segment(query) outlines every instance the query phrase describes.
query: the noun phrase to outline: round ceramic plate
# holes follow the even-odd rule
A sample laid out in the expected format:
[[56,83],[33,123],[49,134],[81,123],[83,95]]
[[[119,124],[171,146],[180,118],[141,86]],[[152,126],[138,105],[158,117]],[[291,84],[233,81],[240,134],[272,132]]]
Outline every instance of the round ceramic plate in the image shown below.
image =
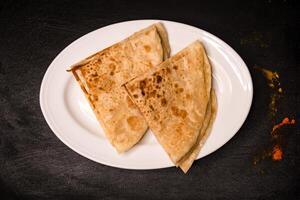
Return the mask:
[[157,20],[137,20],[113,24],[99,29],[89,33],[78,39],[65,48],[53,61],[49,67],[43,79],[40,92],[40,103],[42,111],[47,122],[52,130],[60,140],[73,150],[85,157],[100,163],[111,166],[130,169],[153,169],[174,166],[162,148],[158,143],[149,129],[146,134],[138,144],[126,153],[119,155],[106,139],[103,130],[99,125],[84,95],[79,86],[71,74],[65,71],[69,66],[100,50],[101,50],[156,22],[162,22],[165,26],[168,32],[172,55],[196,40],[202,41],[205,47],[213,69],[213,86],[216,91],[218,103],[218,109],[215,121],[210,136],[199,154],[198,158],[201,158],[213,152],[222,146],[232,138],[242,125],[245,120],[250,109],[253,94],[252,81],[247,67],[241,58],[231,47],[221,40],[213,35],[205,31],[198,28],[183,24],[169,21]]

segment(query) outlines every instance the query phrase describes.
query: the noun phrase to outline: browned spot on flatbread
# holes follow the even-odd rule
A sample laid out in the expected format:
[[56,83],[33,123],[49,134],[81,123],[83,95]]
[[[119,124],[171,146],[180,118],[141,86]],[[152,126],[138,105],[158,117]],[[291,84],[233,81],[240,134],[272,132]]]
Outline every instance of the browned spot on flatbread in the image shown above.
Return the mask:
[[154,108],[152,105],[149,105],[149,107],[153,112]]
[[116,68],[115,64],[111,63],[110,62],[109,67],[113,72]]
[[125,87],[127,88],[127,89],[132,92],[135,91],[136,87],[134,85],[130,85]]
[[90,98],[93,99],[91,100],[98,101],[98,96],[97,95],[94,95]]
[[171,73],[171,71],[167,66],[166,69],[167,74]]
[[175,93],[178,94],[183,92],[185,90],[183,88],[179,88],[175,90]]
[[156,78],[158,84],[162,81],[162,77],[159,75],[157,75]]
[[185,118],[186,118],[187,114],[188,113],[184,110],[178,109],[177,107],[173,106],[171,108],[173,114],[178,117]]
[[164,98],[162,99],[161,100],[161,104],[162,106],[166,106],[167,102],[165,98]]
[[146,52],[150,52],[151,51],[151,47],[148,45],[144,45],[144,48]]
[[151,84],[147,86],[147,90],[150,91],[153,89]]
[[142,129],[143,128],[141,123],[140,122],[140,118],[136,116],[131,116],[127,118],[127,122],[130,128],[134,131],[138,131]]
[[143,81],[140,81],[140,85],[141,93],[144,97],[145,93],[146,81],[145,80],[141,80]]
[[140,83],[140,87],[143,88],[146,86],[146,80],[142,80]]
[[155,97],[156,91],[157,90],[154,90],[150,92],[148,98]]
[[175,65],[174,64],[173,69],[177,70],[179,68],[177,67],[179,66]]
[[126,98],[127,104],[129,108],[134,108],[135,106],[133,102],[132,101],[128,95]]
[[160,119],[160,115],[158,114],[157,114],[152,118],[156,121]]
[[116,65],[112,63],[108,65],[110,66],[109,67],[111,71],[110,70],[110,74],[112,77],[115,73]]

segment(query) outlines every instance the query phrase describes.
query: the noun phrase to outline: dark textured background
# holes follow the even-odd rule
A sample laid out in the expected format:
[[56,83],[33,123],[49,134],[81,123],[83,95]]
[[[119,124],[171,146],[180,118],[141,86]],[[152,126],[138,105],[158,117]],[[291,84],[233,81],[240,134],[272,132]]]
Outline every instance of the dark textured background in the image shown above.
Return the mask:
[[[139,1],[132,3],[110,0],[106,1],[96,0],[91,2],[81,1],[30,1],[22,2],[1,0],[0,5],[0,197],[10,199],[162,199],[300,199],[299,141],[300,137],[298,125],[280,129],[288,144],[284,148],[284,159],[278,163],[266,159],[253,166],[254,156],[270,145],[270,131],[275,122],[280,122],[285,115],[299,120],[299,31],[299,5],[294,1],[226,1],[198,1],[198,3],[188,3],[184,1],[180,3],[162,1],[158,4]],[[39,89],[44,74],[50,63],[61,50],[77,38],[91,31],[116,22],[146,18],[166,19],[186,23],[208,31],[224,40],[237,51],[247,64],[254,82],[254,97],[251,111],[245,123],[236,136],[223,147],[214,153],[196,162],[187,175],[174,167],[157,170],[134,171],[114,168],[95,163],[77,154],[64,145],[51,131],[44,119],[39,106]],[[278,103],[278,113],[274,119],[268,118],[268,107],[271,91],[261,73],[253,68],[256,65],[276,71],[280,74],[280,80],[285,93]]]

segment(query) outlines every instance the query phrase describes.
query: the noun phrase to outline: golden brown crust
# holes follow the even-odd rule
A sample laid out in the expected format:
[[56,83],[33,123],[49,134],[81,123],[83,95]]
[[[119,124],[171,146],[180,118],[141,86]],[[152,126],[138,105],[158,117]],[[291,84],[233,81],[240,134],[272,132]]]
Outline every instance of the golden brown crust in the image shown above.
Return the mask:
[[143,114],[149,126],[154,133],[156,137],[171,159],[175,164],[187,154],[196,142],[204,119],[209,97],[207,94],[205,82],[205,61],[203,48],[200,42],[196,41],[178,53],[155,68],[125,84],[126,88],[134,102],[139,108]]
[[92,55],[80,62],[72,66],[69,70],[73,73],[81,88],[85,94],[99,122],[104,129],[108,139],[118,152],[123,152],[129,149],[141,139],[147,129],[147,124],[139,110],[133,103],[129,97],[124,87],[120,87],[125,83],[153,67],[159,64],[163,61],[164,51],[160,35],[157,30],[156,25],[152,25],[136,33],[120,42]]
[[169,43],[168,36],[167,32],[163,24],[162,23],[159,23],[155,24],[155,26],[156,27],[161,39],[162,39],[161,41],[164,52],[164,60],[165,60],[170,57],[170,53],[171,51]]
[[198,146],[199,146],[200,142],[205,134],[208,126],[210,125],[211,115],[211,106],[213,98],[215,98],[215,95],[210,93],[215,93],[211,90],[212,86],[212,82],[211,77],[212,79],[211,71],[211,67],[207,56],[204,47],[202,46],[203,55],[204,61],[204,75],[206,90],[207,95],[210,97],[205,116],[202,127],[201,128],[199,136],[198,136],[196,144],[191,149],[177,164],[177,166],[180,166],[182,170],[186,173],[199,153],[200,150]]
[[191,149],[190,153],[185,156],[179,164],[179,166],[185,174],[189,170],[205,143],[211,132],[212,126],[216,116],[217,108],[217,101],[216,96],[214,90],[211,90],[211,96],[206,115],[205,119],[196,143],[195,146]]

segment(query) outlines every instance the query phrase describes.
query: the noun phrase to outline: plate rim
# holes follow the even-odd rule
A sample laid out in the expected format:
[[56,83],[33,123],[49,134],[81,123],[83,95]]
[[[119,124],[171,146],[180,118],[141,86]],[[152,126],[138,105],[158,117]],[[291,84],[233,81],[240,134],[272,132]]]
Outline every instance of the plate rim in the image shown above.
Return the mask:
[[60,132],[58,127],[56,127],[55,123],[47,114],[46,104],[43,98],[45,94],[45,86],[50,76],[51,72],[51,68],[62,53],[64,52],[71,46],[79,40],[87,35],[100,30],[100,29],[107,28],[120,24],[125,23],[130,23],[148,21],[148,22],[153,21],[157,21],[165,23],[171,23],[183,26],[187,26],[191,29],[199,30],[203,32],[208,35],[211,39],[215,40],[216,39],[223,44],[226,48],[230,49],[236,59],[237,58],[242,65],[243,70],[246,74],[249,79],[247,82],[249,95],[249,103],[244,107],[247,107],[245,114],[241,120],[241,122],[237,128],[234,132],[228,139],[223,141],[221,145],[217,148],[208,152],[199,158],[198,156],[196,160],[203,158],[211,154],[221,148],[235,136],[244,124],[246,120],[249,115],[253,101],[253,81],[248,67],[244,61],[238,53],[229,45],[224,41],[218,37],[201,28],[191,25],[184,23],[173,21],[161,19],[141,19],[135,20],[122,21],[114,23],[98,28],[83,35],[73,41],[56,54],[55,58],[52,61],[45,72],[41,83],[39,95],[40,108],[47,123],[51,130],[61,142],[62,142],[68,147],[80,155],[93,161],[100,164],[107,166],[121,169],[132,170],[147,170],[160,169],[165,168],[174,167],[174,165],[148,168],[136,167],[125,167],[121,165],[107,162],[101,162],[89,155],[89,153],[83,152],[85,150],[78,150],[67,141],[63,139],[63,137],[56,131]]

